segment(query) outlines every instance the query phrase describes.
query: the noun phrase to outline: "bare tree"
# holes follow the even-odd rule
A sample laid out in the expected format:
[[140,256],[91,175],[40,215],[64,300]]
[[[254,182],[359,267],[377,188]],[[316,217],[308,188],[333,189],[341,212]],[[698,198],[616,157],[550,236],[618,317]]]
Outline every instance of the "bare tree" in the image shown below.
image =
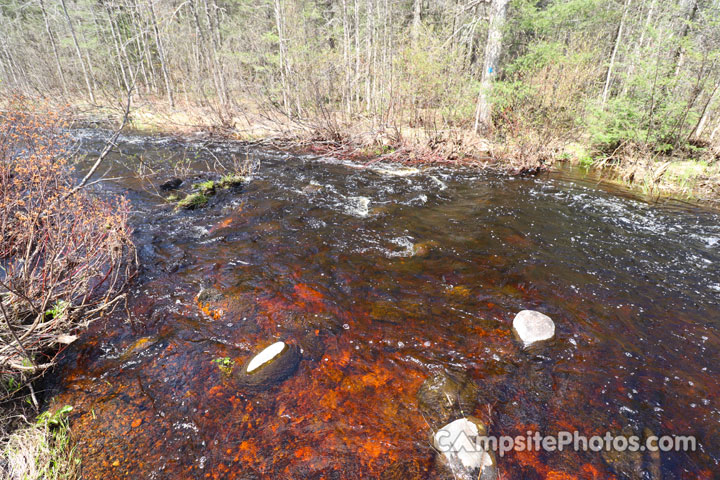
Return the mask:
[[610,88],[613,70],[615,63],[619,47],[621,42],[627,16],[632,0],[626,0],[624,6],[621,20],[616,32],[615,39],[606,76],[602,97],[602,105],[604,106],[607,102],[609,92]]
[[86,67],[75,32],[70,16],[68,12],[65,0],[60,0],[61,4],[69,29],[71,33],[75,50],[77,57],[80,62],[83,74],[90,99],[92,103],[96,103],[96,102],[92,86],[90,80],[87,67]]

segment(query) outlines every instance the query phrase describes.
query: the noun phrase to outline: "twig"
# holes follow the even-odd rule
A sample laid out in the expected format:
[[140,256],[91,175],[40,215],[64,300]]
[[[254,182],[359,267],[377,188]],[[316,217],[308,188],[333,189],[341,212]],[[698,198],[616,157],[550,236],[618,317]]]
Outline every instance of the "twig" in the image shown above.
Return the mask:
[[88,181],[94,174],[104,160],[111,151],[115,144],[122,130],[126,124],[130,113],[132,93],[132,88],[129,88],[127,96],[126,105],[122,121],[120,127],[116,130],[111,138],[107,142],[103,150],[91,168],[79,184],[75,186],[72,190],[65,195],[64,199],[66,199],[74,194],[86,185]]

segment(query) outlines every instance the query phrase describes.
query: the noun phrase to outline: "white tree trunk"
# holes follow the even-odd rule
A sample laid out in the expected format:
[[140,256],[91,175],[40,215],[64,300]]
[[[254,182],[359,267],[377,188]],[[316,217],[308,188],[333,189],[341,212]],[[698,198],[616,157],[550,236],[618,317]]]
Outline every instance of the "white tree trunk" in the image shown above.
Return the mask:
[[152,27],[155,37],[160,63],[169,103],[172,108],[176,107],[173,95],[172,88],[166,63],[166,57],[164,51],[163,45],[158,27],[158,24],[153,5],[152,0],[148,3],[151,16]]
[[88,73],[80,48],[75,32],[71,19],[68,13],[66,5],[65,0],[61,0],[61,5],[68,24],[69,29],[71,33],[76,54],[80,62],[84,78],[92,104],[96,103],[93,90]]
[[720,88],[720,81],[715,86],[703,108],[701,116],[693,132],[692,137],[696,139],[700,139],[703,132],[707,124],[708,119],[710,115],[711,107],[715,96],[717,92]]
[[474,128],[476,132],[483,128],[487,128],[491,120],[491,105],[489,99],[489,93],[492,86],[492,82],[497,73],[497,68],[502,49],[502,33],[506,18],[508,5],[510,0],[493,0],[492,2],[482,71],[481,76],[481,84],[476,111]]
[[419,34],[421,23],[421,18],[422,0],[414,0],[413,5],[413,17],[411,30],[411,34],[412,46],[416,48]]
[[614,66],[618,50],[621,43],[628,11],[633,0],[626,0],[623,11],[620,24],[618,28],[612,52],[604,86],[602,98],[602,106],[606,104],[608,98]]
[[68,92],[67,85],[64,74],[61,64],[59,55],[55,39],[50,27],[48,16],[43,0],[40,0],[40,5],[44,21],[46,31],[51,44],[58,71],[64,94],[67,96]]
[[286,65],[283,20],[283,8],[281,0],[274,0],[274,8],[275,20],[278,37],[278,42],[279,64],[280,71],[284,113],[289,116],[290,114],[289,108],[288,91]]

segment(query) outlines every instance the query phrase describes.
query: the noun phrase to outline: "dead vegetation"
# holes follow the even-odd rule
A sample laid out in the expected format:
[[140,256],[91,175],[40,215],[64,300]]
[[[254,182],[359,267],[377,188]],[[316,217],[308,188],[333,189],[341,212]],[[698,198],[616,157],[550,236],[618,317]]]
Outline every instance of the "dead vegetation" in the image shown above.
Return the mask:
[[39,417],[44,423],[33,424],[27,420],[37,414],[40,407],[32,383],[54,364],[57,355],[91,322],[108,313],[123,300],[122,290],[135,271],[135,252],[128,223],[129,206],[126,201],[105,199],[82,188],[73,175],[69,155],[70,140],[63,132],[65,124],[60,115],[38,114],[21,99],[15,99],[12,108],[0,114],[0,280],[0,438],[5,447],[1,469],[12,478],[73,478],[73,463],[67,424],[55,417]]

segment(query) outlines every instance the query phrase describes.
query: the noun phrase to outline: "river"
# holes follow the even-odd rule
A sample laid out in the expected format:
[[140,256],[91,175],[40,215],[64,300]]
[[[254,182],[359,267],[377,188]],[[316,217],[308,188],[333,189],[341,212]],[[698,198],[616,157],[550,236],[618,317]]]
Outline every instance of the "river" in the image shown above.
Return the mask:
[[[622,431],[697,436],[697,452],[664,452],[658,461],[663,478],[716,478],[720,469],[720,216],[715,212],[677,202],[649,203],[620,188],[600,183],[571,171],[522,178],[458,167],[405,168],[394,166],[370,166],[258,148],[235,142],[211,142],[162,136],[123,135],[111,160],[104,194],[124,193],[131,200],[141,271],[128,292],[128,304],[97,323],[63,354],[59,365],[44,385],[52,405],[73,405],[71,420],[86,478],[337,478],[439,478],[428,424],[418,410],[417,392],[426,377],[449,367],[467,371],[481,390],[474,415],[486,420],[493,435],[523,435],[530,429],[546,434],[576,430],[587,436]],[[238,365],[271,341],[312,342],[294,376],[263,392],[243,389],[212,360],[228,357]],[[614,469],[599,452],[509,452],[497,462],[503,478],[608,478]],[[177,212],[154,188],[168,178],[179,176],[189,183],[213,178],[218,164],[251,159],[258,165],[249,184],[216,194],[205,208]],[[556,339],[525,351],[512,334],[512,317],[522,309],[536,309],[554,318]],[[100,151],[106,131],[75,131],[81,153]],[[197,293],[211,286],[223,295],[209,305],[197,303]]]

